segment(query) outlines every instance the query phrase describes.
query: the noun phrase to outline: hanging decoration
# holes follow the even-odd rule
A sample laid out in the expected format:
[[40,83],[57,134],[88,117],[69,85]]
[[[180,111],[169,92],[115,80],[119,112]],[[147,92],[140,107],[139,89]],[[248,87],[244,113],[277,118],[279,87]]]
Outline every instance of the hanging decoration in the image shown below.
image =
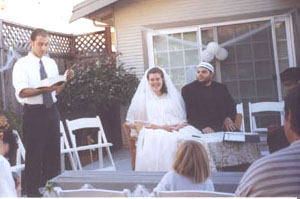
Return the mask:
[[225,60],[228,56],[228,51],[224,48],[219,48],[219,49],[216,55],[216,58],[221,61]]
[[228,56],[228,52],[225,48],[221,47],[220,46],[217,42],[212,41],[212,42],[209,43],[206,48],[202,53],[202,61],[209,62],[211,62],[214,58],[215,57],[220,61],[221,61],[225,60]]
[[214,56],[214,54],[213,54],[209,51],[207,49],[203,51],[202,54],[202,60],[206,62],[211,62],[213,60]]

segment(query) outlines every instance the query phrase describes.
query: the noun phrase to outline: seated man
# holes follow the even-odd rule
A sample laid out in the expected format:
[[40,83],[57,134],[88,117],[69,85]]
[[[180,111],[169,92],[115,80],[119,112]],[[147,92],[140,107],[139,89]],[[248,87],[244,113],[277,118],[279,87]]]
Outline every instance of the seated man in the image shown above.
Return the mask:
[[285,114],[284,131],[290,146],[262,158],[252,164],[243,177],[236,191],[236,196],[241,197],[300,197],[300,122],[300,85],[298,84],[293,90],[289,92],[285,102]]
[[[272,153],[276,151],[286,147],[290,145],[289,144],[285,135],[284,132],[283,126],[279,126],[273,125],[268,127],[267,142],[269,149],[270,153]],[[299,83],[300,79],[300,68],[298,67],[292,67],[294,68],[289,68],[284,71],[280,74],[280,78],[284,89],[287,93],[291,90]]]
[[186,106],[187,117],[188,123],[192,125],[202,131],[202,133],[211,133],[219,131],[233,131],[238,130],[233,122],[235,118],[236,114],[236,104],[230,94],[225,85],[216,82],[212,80],[214,76],[214,67],[210,64],[206,62],[201,62],[197,67],[197,80],[183,87],[182,91],[182,95]]

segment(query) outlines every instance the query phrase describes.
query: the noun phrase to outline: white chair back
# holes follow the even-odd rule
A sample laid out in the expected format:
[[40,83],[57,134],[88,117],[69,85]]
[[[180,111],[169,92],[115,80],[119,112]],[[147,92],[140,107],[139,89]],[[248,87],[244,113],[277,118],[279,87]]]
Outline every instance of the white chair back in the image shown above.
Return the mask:
[[157,197],[232,197],[235,195],[232,193],[219,192],[207,191],[198,191],[194,190],[190,191],[189,190],[185,190],[183,191],[154,191],[154,196]]
[[[108,156],[112,165],[113,166],[108,169],[112,170],[116,170],[114,162],[109,148],[113,144],[108,142],[104,132],[104,130],[99,116],[95,116],[97,117],[89,118],[82,118],[71,120],[66,120],[66,122],[73,149],[74,149],[75,159],[76,159],[79,170],[82,170],[82,165],[79,156],[78,151],[89,150],[98,149],[99,161],[99,168],[103,169],[103,159],[102,148],[105,148]],[[99,143],[86,145],[81,146],[77,146],[75,133],[74,131],[81,129],[85,129],[88,128],[98,128],[97,141]]]
[[250,128],[251,132],[258,132],[267,131],[267,128],[257,128],[257,126],[255,118],[254,113],[267,112],[279,112],[280,114],[281,125],[285,124],[284,123],[284,101],[279,101],[281,102],[264,102],[250,103],[249,101],[249,112]]
[[13,130],[13,132],[17,137],[17,141],[18,147],[16,157],[16,165],[18,165],[22,164],[22,159],[24,163],[25,161],[25,157],[26,153],[25,148],[21,139],[17,130]]
[[65,169],[65,164],[64,154],[66,154],[67,152],[69,159],[70,163],[73,170],[77,170],[76,164],[74,158],[74,154],[72,152],[74,151],[70,146],[62,121],[60,121],[60,134],[61,132],[60,142],[61,160],[61,167],[62,173]]
[[18,148],[16,152],[16,165],[15,165],[11,167],[11,171],[16,172],[17,172],[20,177],[20,181],[22,181],[21,177],[21,171],[25,169],[25,157],[26,153],[25,148],[17,130],[12,130],[13,134],[16,135],[17,139]]
[[243,103],[240,103],[236,105],[236,112],[241,114],[242,116],[242,120],[240,130],[243,132],[245,132],[245,125],[244,116],[245,118],[243,107]]
[[126,189],[125,189],[122,191],[109,190],[101,189],[81,189],[71,190],[67,190],[57,189],[56,187],[55,191],[57,195],[57,197],[85,197],[83,198],[90,197],[110,197],[108,198],[115,197],[129,197],[130,195],[130,190]]

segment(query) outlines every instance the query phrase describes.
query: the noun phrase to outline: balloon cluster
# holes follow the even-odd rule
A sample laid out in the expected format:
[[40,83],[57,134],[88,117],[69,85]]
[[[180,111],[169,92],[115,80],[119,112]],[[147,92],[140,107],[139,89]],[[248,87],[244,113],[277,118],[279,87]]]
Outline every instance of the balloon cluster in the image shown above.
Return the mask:
[[209,62],[210,62],[215,58],[221,61],[225,60],[228,56],[228,51],[224,48],[220,47],[219,44],[213,41],[208,44],[206,49],[202,52],[202,61]]

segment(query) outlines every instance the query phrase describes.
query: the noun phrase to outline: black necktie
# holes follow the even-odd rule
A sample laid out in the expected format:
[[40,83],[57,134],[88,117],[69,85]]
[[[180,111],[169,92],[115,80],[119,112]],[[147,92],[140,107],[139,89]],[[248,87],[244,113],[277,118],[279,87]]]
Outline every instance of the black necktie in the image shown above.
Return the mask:
[[[47,107],[45,108],[50,108],[53,104],[53,100],[51,94],[51,92],[45,92],[42,94],[43,98],[43,104]],[[40,75],[42,81],[44,79],[47,78],[47,76],[42,60],[40,60]]]

